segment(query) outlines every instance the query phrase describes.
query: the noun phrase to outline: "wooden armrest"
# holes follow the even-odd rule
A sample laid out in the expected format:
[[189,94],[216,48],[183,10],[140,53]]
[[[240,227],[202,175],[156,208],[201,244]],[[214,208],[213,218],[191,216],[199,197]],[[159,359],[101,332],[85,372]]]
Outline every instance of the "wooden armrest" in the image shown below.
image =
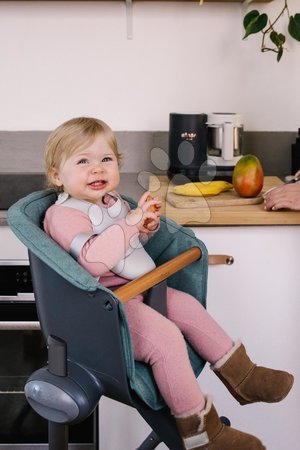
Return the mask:
[[124,302],[127,301],[162,281],[166,279],[173,274],[191,263],[201,258],[202,253],[199,247],[193,247],[192,248],[180,254],[174,258],[133,281],[131,281],[117,289],[113,292]]
[[232,256],[228,255],[209,255],[208,257],[208,261],[209,265],[213,265],[222,264],[232,265],[234,263],[234,259]]

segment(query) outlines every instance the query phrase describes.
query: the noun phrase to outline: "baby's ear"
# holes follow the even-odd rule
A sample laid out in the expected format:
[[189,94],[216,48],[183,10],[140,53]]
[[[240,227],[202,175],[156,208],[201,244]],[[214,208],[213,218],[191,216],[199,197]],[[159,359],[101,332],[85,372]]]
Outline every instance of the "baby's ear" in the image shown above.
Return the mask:
[[52,182],[54,185],[59,187],[63,185],[62,184],[60,177],[59,172],[56,168],[51,168],[49,172],[49,177],[50,177]]

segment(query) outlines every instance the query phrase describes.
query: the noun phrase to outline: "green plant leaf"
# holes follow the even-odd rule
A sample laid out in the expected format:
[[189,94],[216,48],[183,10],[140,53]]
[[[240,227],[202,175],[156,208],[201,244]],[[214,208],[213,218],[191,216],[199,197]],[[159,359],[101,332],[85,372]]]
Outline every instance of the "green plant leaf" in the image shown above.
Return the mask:
[[255,10],[253,10],[251,11],[245,15],[243,22],[243,24],[245,29],[245,31],[252,20],[258,18],[259,14],[259,11]]
[[264,14],[259,14],[257,10],[253,10],[246,15],[244,19],[245,34],[243,38],[244,39],[250,35],[250,34],[254,34],[259,32],[263,30],[263,28],[267,25],[268,19],[268,18],[267,14],[263,13]]
[[275,47],[282,47],[286,40],[285,35],[284,35],[281,33],[278,34],[274,29],[270,34],[270,38],[272,42],[277,46]]
[[288,30],[291,36],[298,41],[300,41],[300,15],[299,13],[292,16],[291,16],[289,21]]
[[286,41],[286,39],[285,35],[282,34],[282,33],[278,33],[280,34],[278,35],[280,40],[282,44],[283,46]]
[[281,45],[278,50],[277,57],[277,62],[279,62],[283,54],[283,48]]

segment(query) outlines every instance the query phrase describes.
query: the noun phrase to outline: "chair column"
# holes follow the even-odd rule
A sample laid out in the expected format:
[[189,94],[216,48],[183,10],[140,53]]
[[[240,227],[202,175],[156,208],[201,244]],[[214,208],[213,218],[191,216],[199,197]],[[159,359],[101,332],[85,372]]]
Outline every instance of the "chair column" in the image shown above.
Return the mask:
[[[47,340],[48,352],[48,368],[49,372],[55,375],[64,377],[67,376],[67,348],[66,343],[62,340],[54,336],[50,335]],[[68,450],[69,430],[69,426],[66,424],[64,424],[48,421],[48,436],[49,450]]]

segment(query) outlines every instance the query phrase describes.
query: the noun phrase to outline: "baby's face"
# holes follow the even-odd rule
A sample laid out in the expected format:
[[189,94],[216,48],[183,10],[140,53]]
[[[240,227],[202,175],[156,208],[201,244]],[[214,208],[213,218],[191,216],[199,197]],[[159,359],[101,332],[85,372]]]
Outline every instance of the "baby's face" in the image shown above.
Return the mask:
[[101,202],[105,194],[116,189],[120,180],[119,170],[117,158],[104,136],[98,133],[93,142],[86,147],[80,149],[61,163],[58,169],[53,171],[52,178],[55,185],[59,187],[63,187],[63,190],[73,197],[95,203]]

